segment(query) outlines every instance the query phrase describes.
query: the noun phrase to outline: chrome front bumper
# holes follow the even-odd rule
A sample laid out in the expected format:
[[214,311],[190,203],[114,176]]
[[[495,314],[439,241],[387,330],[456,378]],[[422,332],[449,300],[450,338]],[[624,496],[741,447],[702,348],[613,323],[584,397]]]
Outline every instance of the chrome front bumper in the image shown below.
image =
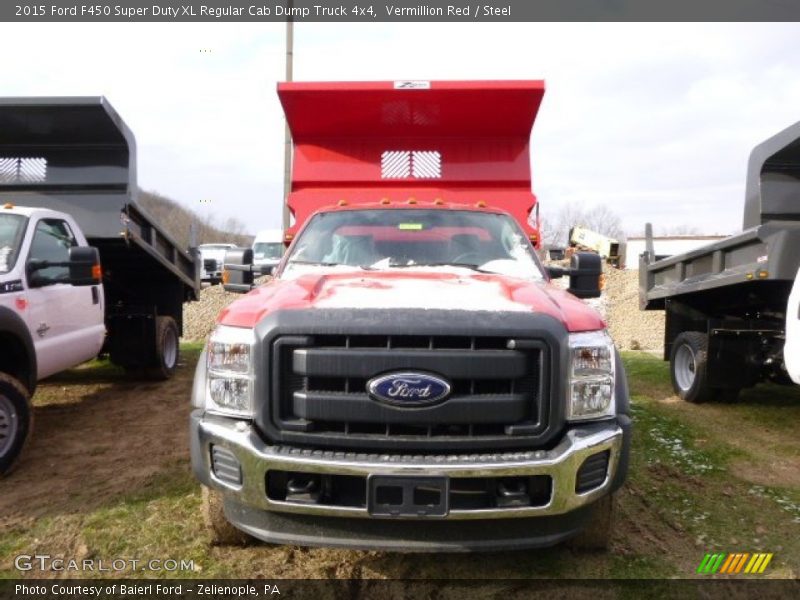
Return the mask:
[[[553,450],[429,456],[340,452],[291,448],[265,444],[249,422],[207,415],[196,409],[191,417],[191,437],[193,470],[202,483],[221,490],[238,502],[254,509],[311,515],[377,519],[364,507],[334,506],[278,501],[268,498],[266,491],[266,473],[271,470],[359,476],[383,475],[402,476],[441,476],[451,478],[505,477],[546,475],[552,478],[552,494],[549,502],[542,506],[518,507],[468,510],[452,510],[439,520],[512,518],[561,515],[591,503],[610,492],[621,461],[624,434],[622,428],[614,421],[571,428]],[[576,474],[587,457],[606,450],[610,452],[607,475],[603,484],[585,493],[576,493]],[[242,484],[234,486],[220,480],[213,474],[211,459],[211,445],[224,447],[235,455],[241,465]]]

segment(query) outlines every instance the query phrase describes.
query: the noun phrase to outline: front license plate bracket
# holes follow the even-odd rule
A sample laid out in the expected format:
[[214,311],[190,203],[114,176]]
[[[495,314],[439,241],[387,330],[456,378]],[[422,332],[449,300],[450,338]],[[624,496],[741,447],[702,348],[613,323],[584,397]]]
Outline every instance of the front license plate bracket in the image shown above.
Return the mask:
[[449,511],[449,481],[448,477],[422,476],[418,477],[410,476],[393,476],[373,475],[368,478],[368,511],[371,516],[392,517],[445,517]]

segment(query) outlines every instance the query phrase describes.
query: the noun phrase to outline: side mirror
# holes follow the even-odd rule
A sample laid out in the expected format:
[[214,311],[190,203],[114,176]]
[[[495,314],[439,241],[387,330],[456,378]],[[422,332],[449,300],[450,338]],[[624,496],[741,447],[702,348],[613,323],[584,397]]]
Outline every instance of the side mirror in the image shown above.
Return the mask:
[[546,266],[546,270],[548,275],[551,279],[557,279],[569,274],[569,269],[564,268],[559,266]]
[[[86,286],[97,285],[102,282],[102,275],[98,250],[93,247],[83,246],[68,248],[68,261],[52,261],[41,259],[32,259],[28,261],[27,266],[29,282],[32,287],[41,287],[58,283],[68,283],[75,286]],[[42,276],[39,271],[54,267],[66,268],[68,272],[53,278]]]
[[99,285],[102,280],[99,252],[97,248],[85,246],[86,247],[73,247],[69,249],[69,259],[68,263],[69,273],[69,281],[72,285],[79,286],[84,286]]
[[259,267],[254,267],[254,269],[259,276],[272,275],[277,269],[277,265],[263,265]]
[[252,290],[254,286],[253,261],[253,252],[251,248],[235,248],[227,251],[225,255],[222,279],[225,291],[239,293],[246,293]]
[[568,291],[579,298],[595,298],[601,296],[601,278],[603,270],[603,262],[601,257],[597,254],[589,252],[578,252],[571,257],[570,268],[568,271],[570,278],[570,283]]

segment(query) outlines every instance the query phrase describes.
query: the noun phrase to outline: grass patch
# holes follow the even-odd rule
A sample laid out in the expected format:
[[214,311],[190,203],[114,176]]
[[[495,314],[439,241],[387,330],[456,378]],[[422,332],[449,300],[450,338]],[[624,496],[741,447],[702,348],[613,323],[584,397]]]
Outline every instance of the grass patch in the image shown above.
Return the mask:
[[[628,353],[624,357],[632,392],[632,411],[635,425],[630,484],[646,496],[646,502],[670,528],[690,538],[701,557],[705,551],[776,552],[772,573],[795,574],[800,564],[800,541],[795,532],[800,521],[800,490],[791,485],[778,488],[755,484],[734,474],[732,467],[739,461],[768,459],[773,448],[766,448],[757,444],[741,445],[739,440],[748,438],[748,428],[754,423],[772,422],[775,417],[755,417],[781,406],[788,406],[796,391],[768,386],[766,391],[754,390],[761,394],[789,393],[779,401],[749,404],[747,396],[739,405],[693,405],[679,401],[662,403],[659,399],[671,395],[668,364],[655,357]],[[725,421],[707,419],[708,415],[717,415]]]

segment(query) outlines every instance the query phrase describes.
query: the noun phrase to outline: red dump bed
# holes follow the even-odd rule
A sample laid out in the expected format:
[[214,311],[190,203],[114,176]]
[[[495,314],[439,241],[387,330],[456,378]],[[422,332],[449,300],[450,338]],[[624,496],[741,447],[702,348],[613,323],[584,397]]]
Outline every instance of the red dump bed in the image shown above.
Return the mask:
[[529,137],[544,91],[543,81],[432,82],[280,83],[277,90],[293,136],[294,152],[291,191],[287,202],[295,220],[287,233],[289,241],[309,216],[321,208],[344,201],[351,205],[376,202],[407,203],[410,197],[423,204],[439,199],[446,205],[483,203],[512,213],[538,246],[538,217],[531,215],[537,201],[531,189]]

